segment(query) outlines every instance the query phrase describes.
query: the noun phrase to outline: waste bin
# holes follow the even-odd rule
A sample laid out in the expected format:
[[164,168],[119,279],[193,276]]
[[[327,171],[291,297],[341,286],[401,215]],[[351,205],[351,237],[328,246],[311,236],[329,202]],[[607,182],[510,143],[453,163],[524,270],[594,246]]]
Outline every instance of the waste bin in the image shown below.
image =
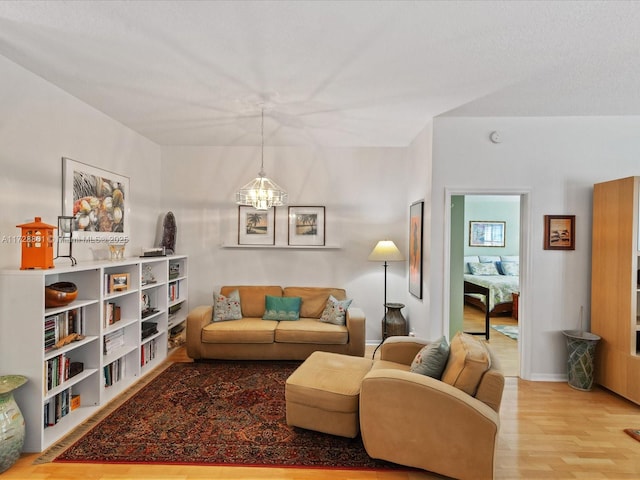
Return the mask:
[[568,353],[568,382],[570,386],[576,389],[589,392],[592,388],[593,382],[594,365],[596,345],[601,338],[597,335],[580,330],[566,330],[562,332],[565,335]]

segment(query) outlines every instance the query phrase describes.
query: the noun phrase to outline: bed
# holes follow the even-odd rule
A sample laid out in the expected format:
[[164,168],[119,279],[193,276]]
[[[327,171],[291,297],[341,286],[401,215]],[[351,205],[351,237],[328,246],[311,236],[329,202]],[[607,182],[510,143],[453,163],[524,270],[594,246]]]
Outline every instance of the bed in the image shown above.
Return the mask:
[[485,314],[485,330],[481,332],[466,332],[473,334],[483,334],[488,340],[490,335],[490,316],[502,313],[511,313],[513,309],[513,293],[519,293],[519,265],[517,256],[471,256],[465,258],[464,289],[464,302],[482,310]]

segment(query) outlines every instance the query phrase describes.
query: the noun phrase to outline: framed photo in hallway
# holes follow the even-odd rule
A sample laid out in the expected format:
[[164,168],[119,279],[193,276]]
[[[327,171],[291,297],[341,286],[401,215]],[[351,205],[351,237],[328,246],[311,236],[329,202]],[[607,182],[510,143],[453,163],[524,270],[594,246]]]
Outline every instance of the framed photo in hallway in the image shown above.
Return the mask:
[[275,206],[267,210],[257,210],[252,207],[246,206],[239,206],[238,217],[238,245],[275,245]]
[[410,211],[409,249],[409,292],[417,298],[422,298],[422,259],[423,237],[423,215],[424,201],[417,201],[410,205]]
[[544,250],[575,250],[575,215],[544,215]]

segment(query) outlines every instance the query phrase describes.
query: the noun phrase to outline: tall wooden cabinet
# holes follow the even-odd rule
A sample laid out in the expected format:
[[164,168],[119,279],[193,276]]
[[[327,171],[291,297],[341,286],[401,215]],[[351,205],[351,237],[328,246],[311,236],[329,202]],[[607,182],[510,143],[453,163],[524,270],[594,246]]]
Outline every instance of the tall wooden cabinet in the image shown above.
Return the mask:
[[[15,392],[15,398],[25,418],[26,432],[24,451],[39,452],[50,446],[161,363],[167,355],[171,333],[183,324],[188,310],[187,256],[170,256],[134,259],[112,262],[90,262],[44,270],[5,270],[0,273],[0,374],[19,374],[28,377],[27,384]],[[77,286],[78,296],[72,303],[61,307],[46,308],[44,287],[57,282],[72,282]],[[69,333],[81,333],[83,339],[53,348],[52,343]]]
[[594,185],[593,200],[591,321],[591,331],[601,337],[596,353],[596,382],[630,400],[640,405],[640,319],[638,310],[640,293],[639,282],[640,233],[638,221],[640,177],[630,177]]

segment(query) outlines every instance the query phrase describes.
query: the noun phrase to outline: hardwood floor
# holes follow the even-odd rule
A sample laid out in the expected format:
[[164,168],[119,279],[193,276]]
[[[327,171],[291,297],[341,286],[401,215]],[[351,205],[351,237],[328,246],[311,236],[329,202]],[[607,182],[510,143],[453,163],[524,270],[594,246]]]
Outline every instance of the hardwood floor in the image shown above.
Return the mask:
[[[623,428],[640,428],[640,407],[598,387],[590,392],[575,391],[565,383],[529,382],[510,376],[506,381],[501,412],[501,426],[496,455],[496,480],[525,479],[612,479],[619,480],[640,478],[640,444],[624,433]],[[362,480],[423,480],[444,478],[427,472],[380,472],[340,470],[188,466],[69,464],[50,464],[32,465],[38,454],[24,454],[16,464],[0,476],[2,480],[81,480],[146,479],[152,480],[240,479],[324,480],[328,478]],[[182,348],[171,357],[176,361],[188,361]],[[373,351],[373,347],[366,350],[370,356]]]
[[[504,375],[509,377],[514,376],[519,376],[520,367],[519,362],[518,342],[491,328],[489,341],[484,340],[484,336],[477,336],[482,339],[489,345],[491,349],[498,358]],[[465,304],[464,311],[464,318],[463,327],[464,331],[484,331],[485,325],[485,319],[484,314],[481,310]],[[506,315],[500,315],[490,317],[490,325],[503,325],[518,326],[518,321]]]

